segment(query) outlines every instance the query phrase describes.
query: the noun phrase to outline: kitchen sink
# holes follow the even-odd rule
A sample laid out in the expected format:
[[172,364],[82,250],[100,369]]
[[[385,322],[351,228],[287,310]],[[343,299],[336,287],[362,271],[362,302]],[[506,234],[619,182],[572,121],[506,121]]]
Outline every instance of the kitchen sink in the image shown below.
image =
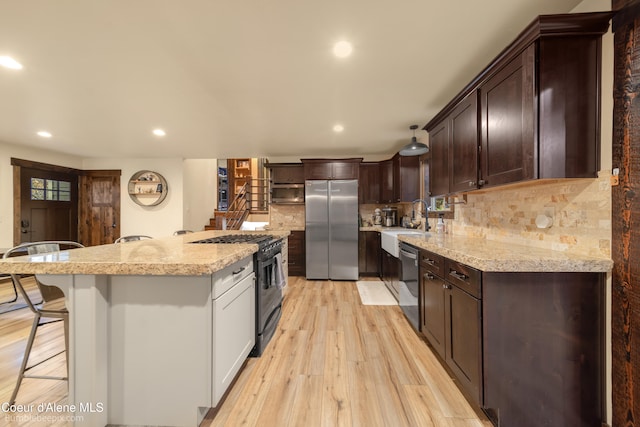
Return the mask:
[[396,228],[383,229],[381,232],[381,247],[390,254],[397,258],[399,257],[399,250],[398,235],[426,235],[427,233],[417,230],[402,228]]

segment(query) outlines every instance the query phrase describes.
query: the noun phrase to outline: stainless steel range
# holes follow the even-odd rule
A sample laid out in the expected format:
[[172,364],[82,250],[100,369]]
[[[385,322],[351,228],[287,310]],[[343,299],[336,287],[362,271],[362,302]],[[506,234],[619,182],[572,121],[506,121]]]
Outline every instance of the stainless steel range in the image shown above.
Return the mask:
[[256,343],[250,355],[254,357],[260,357],[276,330],[281,315],[283,296],[280,281],[285,279],[279,277],[279,270],[276,260],[282,249],[282,240],[266,234],[229,234],[200,240],[191,243],[229,244],[240,243],[252,243],[257,244],[259,248],[254,257],[254,267],[256,278]]

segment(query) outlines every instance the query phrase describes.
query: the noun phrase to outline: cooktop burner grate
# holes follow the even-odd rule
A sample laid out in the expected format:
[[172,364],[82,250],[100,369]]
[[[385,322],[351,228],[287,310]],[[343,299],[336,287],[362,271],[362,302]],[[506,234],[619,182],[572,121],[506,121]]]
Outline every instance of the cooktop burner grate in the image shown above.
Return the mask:
[[249,243],[264,244],[272,240],[273,240],[273,236],[264,234],[230,234],[228,235],[218,236],[210,238],[199,240],[190,243],[199,243],[222,244],[245,243]]

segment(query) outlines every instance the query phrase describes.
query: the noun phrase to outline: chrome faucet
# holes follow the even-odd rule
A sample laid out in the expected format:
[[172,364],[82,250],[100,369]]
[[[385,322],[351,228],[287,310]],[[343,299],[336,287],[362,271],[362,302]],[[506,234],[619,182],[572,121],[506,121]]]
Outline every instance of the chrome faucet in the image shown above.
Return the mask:
[[412,213],[413,218],[415,218],[415,210],[413,210],[413,205],[418,202],[421,202],[424,206],[424,210],[422,214],[422,215],[425,219],[425,232],[428,232],[431,228],[428,221],[428,212],[430,209],[430,207],[426,200],[422,199],[414,199],[412,203],[412,208],[413,212]]

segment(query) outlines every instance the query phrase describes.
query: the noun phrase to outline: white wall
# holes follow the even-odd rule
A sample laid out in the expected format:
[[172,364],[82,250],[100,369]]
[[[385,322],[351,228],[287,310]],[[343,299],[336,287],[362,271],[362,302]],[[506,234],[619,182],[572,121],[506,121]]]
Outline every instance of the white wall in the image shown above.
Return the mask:
[[[122,169],[121,184],[121,235],[136,234],[146,234],[156,237],[167,236],[180,229],[202,230],[213,214],[217,201],[217,159],[192,159],[184,160],[179,158],[165,159],[87,159],[55,152],[14,145],[0,142],[0,200],[4,201],[0,205],[0,248],[8,248],[13,246],[13,172],[10,158],[16,158],[78,169]],[[132,201],[127,192],[127,184],[130,177],[139,170],[153,170],[164,176],[168,183],[169,192],[166,199],[160,205],[152,207],[142,207]]]
[[[183,160],[179,158],[170,158],[168,159],[83,159],[82,168],[86,170],[95,169],[118,169],[122,171],[121,182],[121,235],[142,234],[148,235],[156,238],[170,236],[175,231],[183,228]],[[128,195],[128,180],[139,170],[150,170],[161,174],[167,180],[168,193],[166,198],[160,205],[147,207],[137,205]]]
[[209,219],[212,217],[217,204],[217,159],[184,159],[183,164],[183,220],[184,228],[195,231],[203,230],[205,225],[209,223]]
[[46,150],[37,149],[0,142],[0,248],[8,248],[13,247],[13,168],[11,165],[11,157],[16,158],[78,169],[82,169],[82,159],[79,157],[68,155]]

